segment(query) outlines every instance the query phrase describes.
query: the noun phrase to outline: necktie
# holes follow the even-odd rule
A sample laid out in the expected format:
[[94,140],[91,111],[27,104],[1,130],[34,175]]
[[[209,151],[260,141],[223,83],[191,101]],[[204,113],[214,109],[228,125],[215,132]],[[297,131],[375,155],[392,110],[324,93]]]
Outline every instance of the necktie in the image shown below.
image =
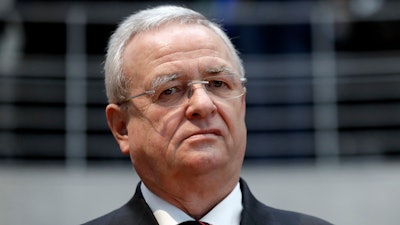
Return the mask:
[[186,221],[179,224],[180,225],[210,225],[210,224],[200,221]]

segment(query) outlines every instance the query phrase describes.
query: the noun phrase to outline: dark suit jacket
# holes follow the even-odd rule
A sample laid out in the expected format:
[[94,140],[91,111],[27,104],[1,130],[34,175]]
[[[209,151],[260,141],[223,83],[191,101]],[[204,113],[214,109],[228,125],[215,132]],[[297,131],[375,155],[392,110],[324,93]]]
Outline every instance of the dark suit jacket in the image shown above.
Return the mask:
[[[329,223],[318,218],[299,213],[272,208],[265,205],[258,201],[251,193],[245,181],[241,178],[240,183],[243,199],[242,197],[243,204],[243,208],[240,225],[328,225]],[[85,225],[158,225],[158,224],[151,210],[145,201],[141,192],[139,183],[137,187],[136,192],[132,199],[126,204],[120,208],[101,217],[84,224]]]

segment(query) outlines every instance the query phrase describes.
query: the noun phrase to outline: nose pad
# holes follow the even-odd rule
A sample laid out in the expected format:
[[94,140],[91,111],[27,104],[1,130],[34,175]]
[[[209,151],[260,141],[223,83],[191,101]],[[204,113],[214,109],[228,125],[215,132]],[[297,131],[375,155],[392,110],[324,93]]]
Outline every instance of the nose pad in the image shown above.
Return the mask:
[[[188,104],[186,110],[186,114],[187,118],[191,119],[200,118],[204,118],[217,112],[217,108],[212,98],[209,94],[208,91],[204,85],[204,84],[208,84],[207,80],[206,82],[196,82],[196,84],[201,84],[203,85],[192,86],[193,84],[194,83],[190,84],[190,87],[188,91]],[[197,91],[196,93],[194,92]]]
[[188,89],[187,97],[189,100],[192,96],[194,91],[192,90],[194,89],[191,85]]
[[205,87],[205,84],[208,84],[208,81],[191,81],[193,82],[189,82],[188,85],[189,86],[187,96],[189,100],[193,95],[194,91],[194,90],[199,88],[201,87],[194,87],[195,84],[202,84],[201,86],[204,90],[204,91],[208,92],[207,91]]

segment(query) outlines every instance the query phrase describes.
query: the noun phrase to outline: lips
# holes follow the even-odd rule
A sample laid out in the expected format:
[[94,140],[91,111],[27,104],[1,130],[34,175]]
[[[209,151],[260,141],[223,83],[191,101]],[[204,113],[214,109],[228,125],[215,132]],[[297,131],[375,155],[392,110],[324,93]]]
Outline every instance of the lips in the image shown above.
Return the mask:
[[188,135],[185,139],[200,137],[205,137],[209,135],[217,136],[221,136],[222,134],[222,132],[218,129],[209,129],[205,130],[202,130],[190,133],[190,135]]

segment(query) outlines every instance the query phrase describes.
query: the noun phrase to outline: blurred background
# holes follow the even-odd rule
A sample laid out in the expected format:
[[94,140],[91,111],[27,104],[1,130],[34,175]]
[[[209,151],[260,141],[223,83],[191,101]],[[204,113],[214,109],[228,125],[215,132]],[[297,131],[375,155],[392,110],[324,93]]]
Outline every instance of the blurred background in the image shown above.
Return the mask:
[[0,224],[80,224],[120,206],[131,197],[138,179],[127,157],[122,155],[107,127],[104,112],[106,101],[104,90],[102,65],[108,38],[121,20],[135,11],[162,3],[174,3],[190,7],[221,23],[240,52],[246,68],[248,144],[243,174],[258,198],[268,205],[317,215],[336,224],[400,224],[400,103],[400,2],[393,0],[338,0],[314,1],[292,0],[258,1],[230,0],[208,1],[115,1],[1,0],[0,5]]

